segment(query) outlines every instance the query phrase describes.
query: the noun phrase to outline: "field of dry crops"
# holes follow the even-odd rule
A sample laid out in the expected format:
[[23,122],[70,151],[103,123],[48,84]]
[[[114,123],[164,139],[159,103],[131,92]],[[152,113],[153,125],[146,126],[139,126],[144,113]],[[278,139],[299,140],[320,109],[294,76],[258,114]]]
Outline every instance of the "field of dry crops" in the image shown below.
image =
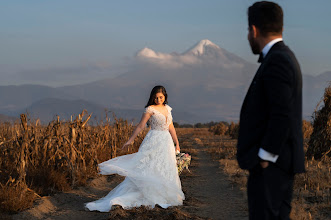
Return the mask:
[[[56,193],[49,196],[37,195],[34,186],[29,182],[25,182],[26,191],[30,192],[31,196],[36,195],[31,200],[39,196],[43,196],[34,201],[32,208],[23,211],[28,205],[19,209],[17,214],[8,214],[8,206],[6,215],[0,216],[9,219],[99,219],[176,219],[218,219],[220,215],[227,219],[244,219],[248,216],[245,201],[242,194],[222,172],[218,172],[219,166],[217,161],[213,161],[207,152],[201,140],[207,132],[210,138],[217,137],[213,135],[205,129],[183,129],[179,128],[177,131],[181,145],[182,152],[189,153],[193,157],[190,167],[190,171],[186,170],[180,176],[184,193],[186,197],[183,206],[173,207],[165,209],[158,207],[151,210],[145,207],[142,207],[130,210],[124,210],[120,207],[117,207],[109,213],[87,212],[83,207],[84,203],[97,199],[103,196],[121,182],[124,178],[117,175],[105,176],[95,176],[96,168],[89,174],[89,178],[85,182],[76,180],[76,185],[73,187],[70,173],[66,173],[69,189],[53,189]],[[21,199],[28,194],[24,194],[20,199],[13,200],[17,206],[26,201]],[[18,189],[8,183],[8,187],[12,187],[12,193],[19,195]],[[124,122],[120,125],[116,129],[123,128],[123,126],[131,127]],[[10,200],[8,197],[3,196],[3,203]],[[29,167],[26,167],[26,178],[29,174]],[[56,190],[65,190],[62,193]],[[6,193],[3,189],[2,196]],[[85,125],[86,129],[92,129]],[[231,196],[231,202],[227,201]],[[122,130],[131,130],[127,128]]]
[[134,127],[126,121],[115,117],[111,118],[106,118],[106,122],[95,126],[88,126],[87,123],[91,116],[85,110],[74,121],[62,121],[58,118],[57,120],[51,122],[46,126],[40,125],[39,121],[33,122],[29,121],[24,113],[21,116],[21,123],[11,124],[0,124],[0,210],[6,212],[16,212],[31,207],[34,200],[39,197],[51,194],[58,191],[64,191],[77,186],[85,185],[87,180],[97,175],[97,164],[114,157],[118,155],[136,152],[147,131],[143,131],[138,137],[132,147],[124,152],[119,149],[127,140],[133,131]]
[[[33,201],[45,195],[53,195],[54,192],[67,191],[75,188],[84,186],[97,176],[97,164],[117,155],[136,152],[146,132],[141,135],[128,152],[122,152],[118,147],[124,143],[133,130],[133,126],[124,121],[115,118],[112,123],[108,122],[93,127],[86,124],[89,114],[82,113],[76,120],[68,122],[54,121],[47,126],[42,126],[35,122],[26,121],[25,116],[22,116],[22,123],[14,125],[2,124],[0,127],[2,136],[0,140],[1,150],[1,186],[0,197],[1,211],[8,213],[19,212],[33,205]],[[192,155],[191,172],[185,171],[181,178],[186,199],[183,206],[165,210],[158,207],[152,210],[143,208],[127,211],[117,207],[108,219],[125,219],[147,217],[173,216],[172,219],[202,219],[213,217],[217,211],[227,216],[238,216],[234,219],[247,219],[247,211],[245,195],[247,173],[239,168],[235,159],[236,147],[236,140],[227,135],[216,135],[207,129],[178,128],[177,132],[181,145],[182,151]],[[326,219],[331,215],[330,204],[330,181],[330,160],[317,161],[307,159],[306,166],[308,172],[297,176],[295,185],[292,215],[293,219]],[[122,180],[116,177],[102,183],[114,187]],[[84,203],[75,201],[75,205],[80,207]],[[77,213],[86,215],[85,210],[78,210]],[[73,204],[62,204],[66,207],[71,207]],[[90,188],[83,188],[85,194]],[[239,187],[243,193],[238,194]],[[227,200],[231,196],[231,203]],[[208,158],[214,158],[213,162]],[[61,195],[56,195],[62,199]]]

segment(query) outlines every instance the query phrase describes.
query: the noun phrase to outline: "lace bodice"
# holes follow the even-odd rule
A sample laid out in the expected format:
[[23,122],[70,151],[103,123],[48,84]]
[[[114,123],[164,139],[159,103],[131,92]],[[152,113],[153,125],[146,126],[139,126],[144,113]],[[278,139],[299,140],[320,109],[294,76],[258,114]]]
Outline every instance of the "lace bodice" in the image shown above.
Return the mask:
[[169,130],[169,126],[172,122],[172,117],[171,112],[172,108],[170,106],[166,105],[165,105],[167,109],[167,116],[163,115],[163,114],[151,106],[149,106],[146,108],[145,109],[145,113],[149,113],[152,114],[152,115],[148,121],[150,125],[152,130]]

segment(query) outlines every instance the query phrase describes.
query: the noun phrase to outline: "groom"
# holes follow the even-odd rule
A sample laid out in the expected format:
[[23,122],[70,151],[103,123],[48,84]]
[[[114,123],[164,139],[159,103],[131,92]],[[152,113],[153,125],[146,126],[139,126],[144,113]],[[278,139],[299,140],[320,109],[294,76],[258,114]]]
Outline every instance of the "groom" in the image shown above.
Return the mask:
[[249,219],[289,219],[293,187],[294,174],[304,172],[304,158],[302,128],[302,77],[300,68],[294,54],[284,43],[282,38],[283,24],[283,10],[277,3],[264,1],[254,3],[248,10],[248,38],[253,54],[261,54],[258,60],[261,64],[254,77],[242,105],[240,116],[240,125],[237,149],[237,159],[241,168],[249,170],[249,175],[247,186],[249,213]]

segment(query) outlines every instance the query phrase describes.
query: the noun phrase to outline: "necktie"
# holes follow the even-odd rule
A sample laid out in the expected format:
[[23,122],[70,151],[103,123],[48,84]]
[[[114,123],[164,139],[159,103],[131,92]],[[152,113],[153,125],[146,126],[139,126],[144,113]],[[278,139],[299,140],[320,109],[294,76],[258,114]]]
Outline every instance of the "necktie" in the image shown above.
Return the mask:
[[264,57],[263,58],[263,53],[261,51],[259,58],[257,62],[260,63],[263,61]]

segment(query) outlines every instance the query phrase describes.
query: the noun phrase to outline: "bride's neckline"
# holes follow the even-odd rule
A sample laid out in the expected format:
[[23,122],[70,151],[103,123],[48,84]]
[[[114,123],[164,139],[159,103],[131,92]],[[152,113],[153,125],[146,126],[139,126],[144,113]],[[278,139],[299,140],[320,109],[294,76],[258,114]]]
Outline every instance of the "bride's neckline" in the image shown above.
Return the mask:
[[150,106],[155,110],[166,118],[166,122],[169,114],[168,108],[167,110],[166,106],[165,104],[165,106],[167,113],[166,115],[161,112],[153,106]]

